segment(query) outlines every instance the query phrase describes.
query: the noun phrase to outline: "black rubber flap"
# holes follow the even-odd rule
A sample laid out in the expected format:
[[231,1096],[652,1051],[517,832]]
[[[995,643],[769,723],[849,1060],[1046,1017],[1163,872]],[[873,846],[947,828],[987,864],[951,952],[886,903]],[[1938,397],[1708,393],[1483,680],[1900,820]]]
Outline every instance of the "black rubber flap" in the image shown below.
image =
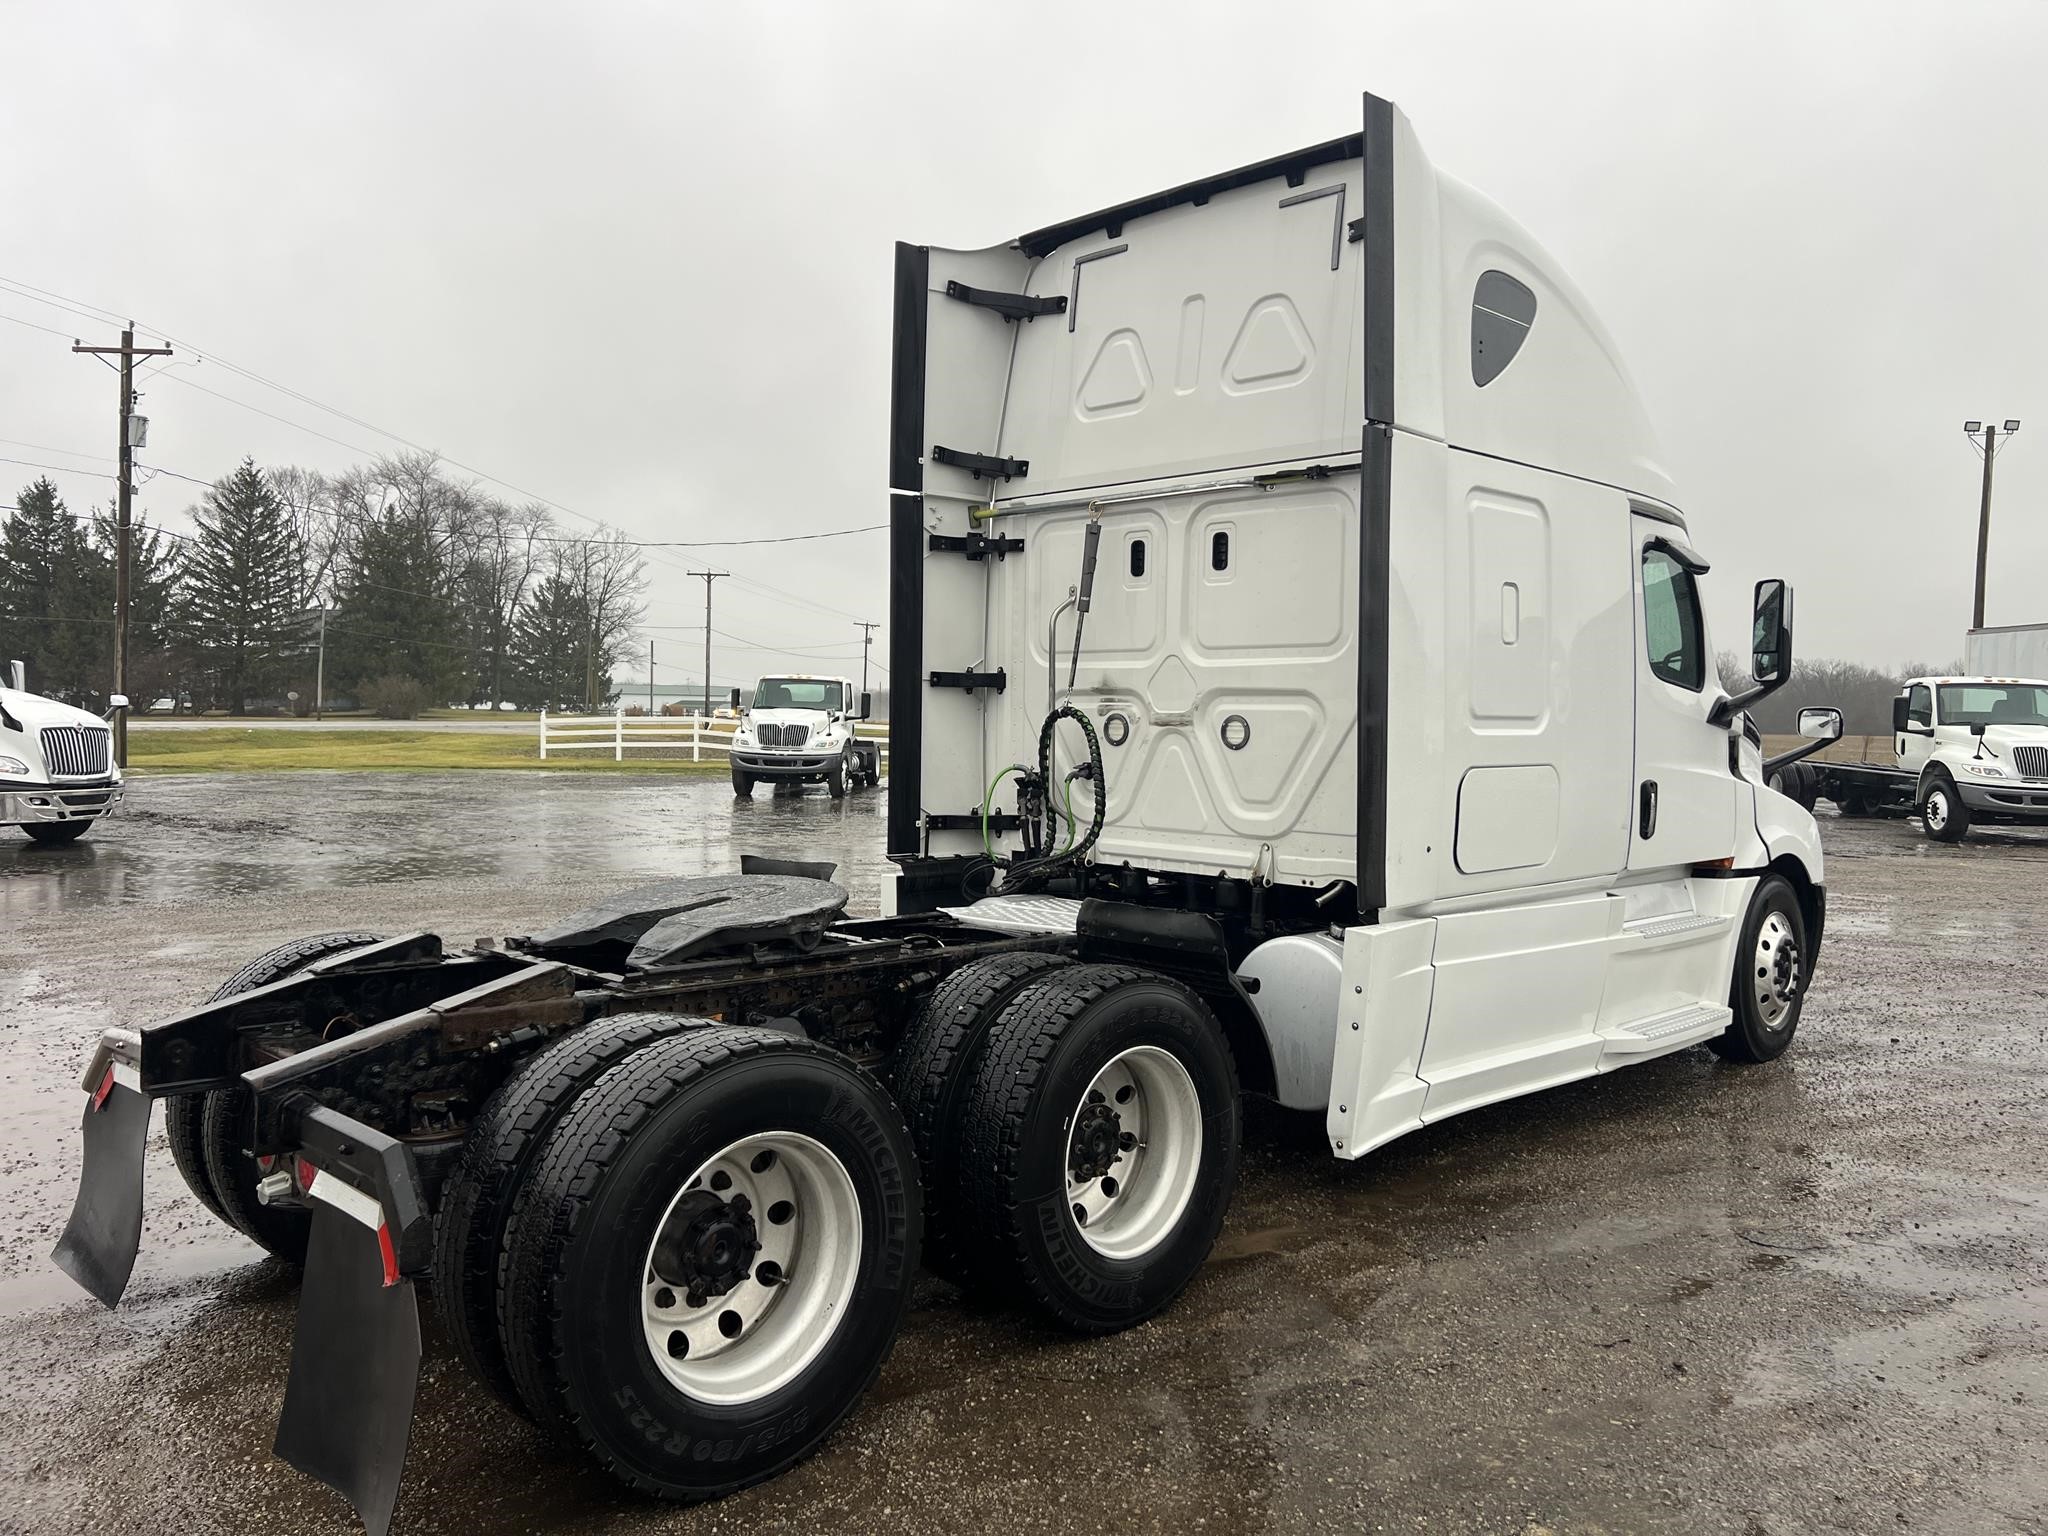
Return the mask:
[[849,893],[832,882],[792,876],[758,874],[717,877],[723,888],[661,919],[644,933],[627,958],[630,968],[647,968],[679,964],[691,959],[738,947],[778,943],[808,946],[844,911]]
[[129,1280],[138,1252],[142,1221],[143,1153],[150,1115],[150,1099],[138,1092],[114,1083],[98,1100],[88,1098],[82,1125],[83,1165],[79,1187],[70,1219],[51,1257],[55,1263],[108,1308],[116,1307]]
[[283,1406],[275,1440],[276,1453],[295,1467],[340,1492],[356,1510],[369,1536],[387,1536],[399,1491],[420,1370],[422,1346],[416,1295],[410,1279],[387,1287],[380,1240],[375,1230],[332,1206],[316,1202]]
[[814,937],[842,911],[848,898],[845,889],[826,881],[786,874],[752,873],[696,877],[660,882],[626,891],[571,916],[528,941],[539,952],[579,950],[609,944],[633,945],[629,965],[672,964],[725,948]]

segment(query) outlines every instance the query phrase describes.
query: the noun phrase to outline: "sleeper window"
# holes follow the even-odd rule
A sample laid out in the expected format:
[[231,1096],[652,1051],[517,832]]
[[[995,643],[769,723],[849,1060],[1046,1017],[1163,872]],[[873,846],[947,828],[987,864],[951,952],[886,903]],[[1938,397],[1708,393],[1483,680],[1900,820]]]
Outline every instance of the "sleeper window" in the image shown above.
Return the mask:
[[1696,692],[1703,688],[1705,656],[1700,608],[1694,577],[1668,551],[1652,546],[1643,553],[1643,604],[1647,655],[1652,672],[1665,682]]

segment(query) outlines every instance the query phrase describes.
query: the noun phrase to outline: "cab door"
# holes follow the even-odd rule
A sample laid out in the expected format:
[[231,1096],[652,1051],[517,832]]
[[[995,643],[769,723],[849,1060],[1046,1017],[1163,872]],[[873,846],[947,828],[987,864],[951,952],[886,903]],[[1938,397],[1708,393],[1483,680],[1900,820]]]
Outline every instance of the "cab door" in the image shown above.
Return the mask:
[[1708,717],[1720,697],[1696,580],[1707,569],[1674,526],[1636,513],[1630,520],[1636,543],[1635,790],[1632,804],[1629,867],[1633,870],[1690,866],[1727,857],[1734,849],[1739,784],[1731,767],[1728,728],[1711,724]]
[[1917,773],[1925,767],[1934,747],[1935,705],[1932,687],[1924,683],[1915,683],[1907,693],[1906,731],[1895,735],[1896,758],[1901,766]]

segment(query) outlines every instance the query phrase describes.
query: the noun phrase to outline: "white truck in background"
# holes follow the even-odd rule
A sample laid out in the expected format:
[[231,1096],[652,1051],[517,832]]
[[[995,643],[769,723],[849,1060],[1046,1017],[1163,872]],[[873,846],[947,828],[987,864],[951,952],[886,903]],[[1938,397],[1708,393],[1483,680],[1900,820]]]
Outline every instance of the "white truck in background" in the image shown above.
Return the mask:
[[1892,704],[1892,763],[1806,762],[1778,769],[1784,790],[1809,807],[1818,798],[1830,799],[1844,816],[1917,813],[1928,838],[1945,842],[1962,841],[1973,825],[2048,825],[2048,682],[2022,677],[1979,676],[1909,678]]
[[[113,761],[112,730],[106,718],[27,691],[24,664],[17,660],[9,665],[6,686],[0,686],[0,826],[17,826],[34,842],[46,845],[68,844],[86,835],[94,823],[113,813],[124,795],[122,769]],[[110,712],[127,707],[126,699],[116,694],[110,701]]]
[[759,679],[750,704],[735,687],[730,704],[739,717],[730,747],[731,783],[736,796],[750,797],[756,783],[788,784],[823,783],[833,799],[841,798],[850,786],[880,783],[880,748],[878,742],[858,736],[857,725],[871,713],[871,694],[861,694],[857,702],[849,679],[801,675],[776,675]]

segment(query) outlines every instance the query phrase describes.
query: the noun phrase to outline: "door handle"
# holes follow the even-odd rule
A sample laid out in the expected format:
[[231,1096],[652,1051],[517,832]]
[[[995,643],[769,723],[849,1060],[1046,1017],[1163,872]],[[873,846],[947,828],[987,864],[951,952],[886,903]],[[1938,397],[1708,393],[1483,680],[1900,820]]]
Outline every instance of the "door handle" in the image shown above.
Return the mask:
[[1639,806],[1639,837],[1645,840],[1653,837],[1656,829],[1658,802],[1658,786],[1655,780],[1646,780],[1640,785]]

